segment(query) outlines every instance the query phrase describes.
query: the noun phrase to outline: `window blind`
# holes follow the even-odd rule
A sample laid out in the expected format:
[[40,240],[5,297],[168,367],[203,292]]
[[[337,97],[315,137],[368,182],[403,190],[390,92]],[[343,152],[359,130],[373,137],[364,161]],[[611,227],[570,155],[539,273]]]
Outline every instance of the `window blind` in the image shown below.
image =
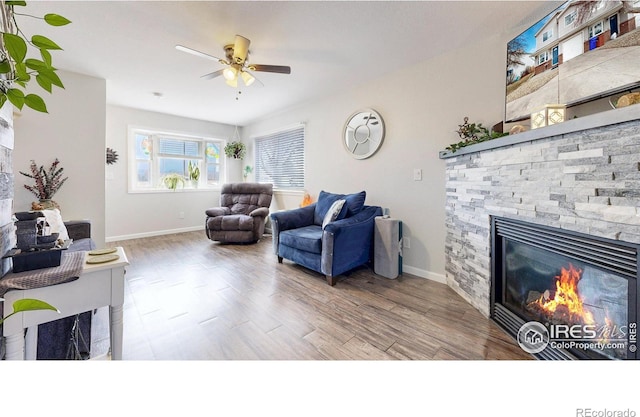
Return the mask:
[[274,188],[285,189],[299,189],[304,188],[304,124],[300,126],[255,138],[255,173],[256,181],[262,183],[272,183]]

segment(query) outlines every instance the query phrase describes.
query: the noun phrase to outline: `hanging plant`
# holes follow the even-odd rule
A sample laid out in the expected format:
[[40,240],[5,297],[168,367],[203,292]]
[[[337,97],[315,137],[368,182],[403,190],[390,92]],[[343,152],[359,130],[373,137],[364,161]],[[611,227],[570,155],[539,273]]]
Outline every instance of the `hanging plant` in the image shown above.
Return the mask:
[[246,154],[246,145],[241,142],[235,141],[226,145],[224,149],[226,157],[243,160]]
[[[1,33],[0,52],[0,108],[8,101],[21,110],[25,105],[37,111],[47,113],[47,108],[44,100],[37,94],[25,94],[28,85],[35,79],[38,85],[51,94],[54,86],[64,88],[63,84],[56,72],[57,70],[52,64],[51,50],[62,50],[58,44],[44,36],[38,34],[28,38],[18,25],[16,16],[22,16],[44,20],[48,24],[52,26],[63,26],[72,22],[59,14],[48,13],[43,18],[15,12],[14,7],[26,7],[26,1],[9,1],[1,0],[0,5],[0,29]],[[26,56],[30,45],[40,52],[40,59]]]

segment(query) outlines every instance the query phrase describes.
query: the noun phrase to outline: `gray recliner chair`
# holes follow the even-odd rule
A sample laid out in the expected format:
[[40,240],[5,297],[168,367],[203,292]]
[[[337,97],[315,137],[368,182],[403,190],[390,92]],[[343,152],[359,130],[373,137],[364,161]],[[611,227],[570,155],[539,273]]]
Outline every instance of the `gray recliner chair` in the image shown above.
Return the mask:
[[255,243],[263,236],[270,205],[272,200],[273,188],[272,184],[248,183],[231,183],[222,185],[219,207],[210,208],[205,211],[206,215],[205,231],[208,239],[225,243]]

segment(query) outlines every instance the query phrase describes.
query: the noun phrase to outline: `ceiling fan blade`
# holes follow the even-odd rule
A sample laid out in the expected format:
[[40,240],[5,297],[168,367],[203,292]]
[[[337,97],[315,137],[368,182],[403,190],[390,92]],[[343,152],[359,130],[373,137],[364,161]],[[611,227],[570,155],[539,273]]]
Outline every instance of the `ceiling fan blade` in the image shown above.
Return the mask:
[[220,69],[220,70],[215,71],[201,76],[202,79],[212,79],[217,77],[223,74],[224,69]]
[[250,40],[240,35],[236,35],[234,46],[234,53],[233,57],[236,63],[243,64],[246,60],[248,55]]
[[284,74],[290,74],[292,69],[288,66],[266,65],[256,64],[252,64],[248,67],[254,71],[268,72]]
[[217,57],[198,51],[181,45],[177,45],[174,47],[178,50],[197,56],[207,59],[217,61],[223,64],[227,65],[229,64],[227,61]]

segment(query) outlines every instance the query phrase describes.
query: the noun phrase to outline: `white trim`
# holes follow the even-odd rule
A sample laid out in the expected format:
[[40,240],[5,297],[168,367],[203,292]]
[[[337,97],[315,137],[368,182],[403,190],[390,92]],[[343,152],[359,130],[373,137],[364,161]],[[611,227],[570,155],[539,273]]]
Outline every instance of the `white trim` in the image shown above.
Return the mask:
[[128,240],[142,238],[158,236],[173,234],[189,232],[202,230],[204,234],[204,226],[192,226],[189,227],[156,231],[116,236],[106,237],[104,242],[112,242],[124,240]]
[[447,285],[446,275],[441,274],[421,269],[415,267],[409,266],[403,264],[403,271],[410,274],[433,281]]

